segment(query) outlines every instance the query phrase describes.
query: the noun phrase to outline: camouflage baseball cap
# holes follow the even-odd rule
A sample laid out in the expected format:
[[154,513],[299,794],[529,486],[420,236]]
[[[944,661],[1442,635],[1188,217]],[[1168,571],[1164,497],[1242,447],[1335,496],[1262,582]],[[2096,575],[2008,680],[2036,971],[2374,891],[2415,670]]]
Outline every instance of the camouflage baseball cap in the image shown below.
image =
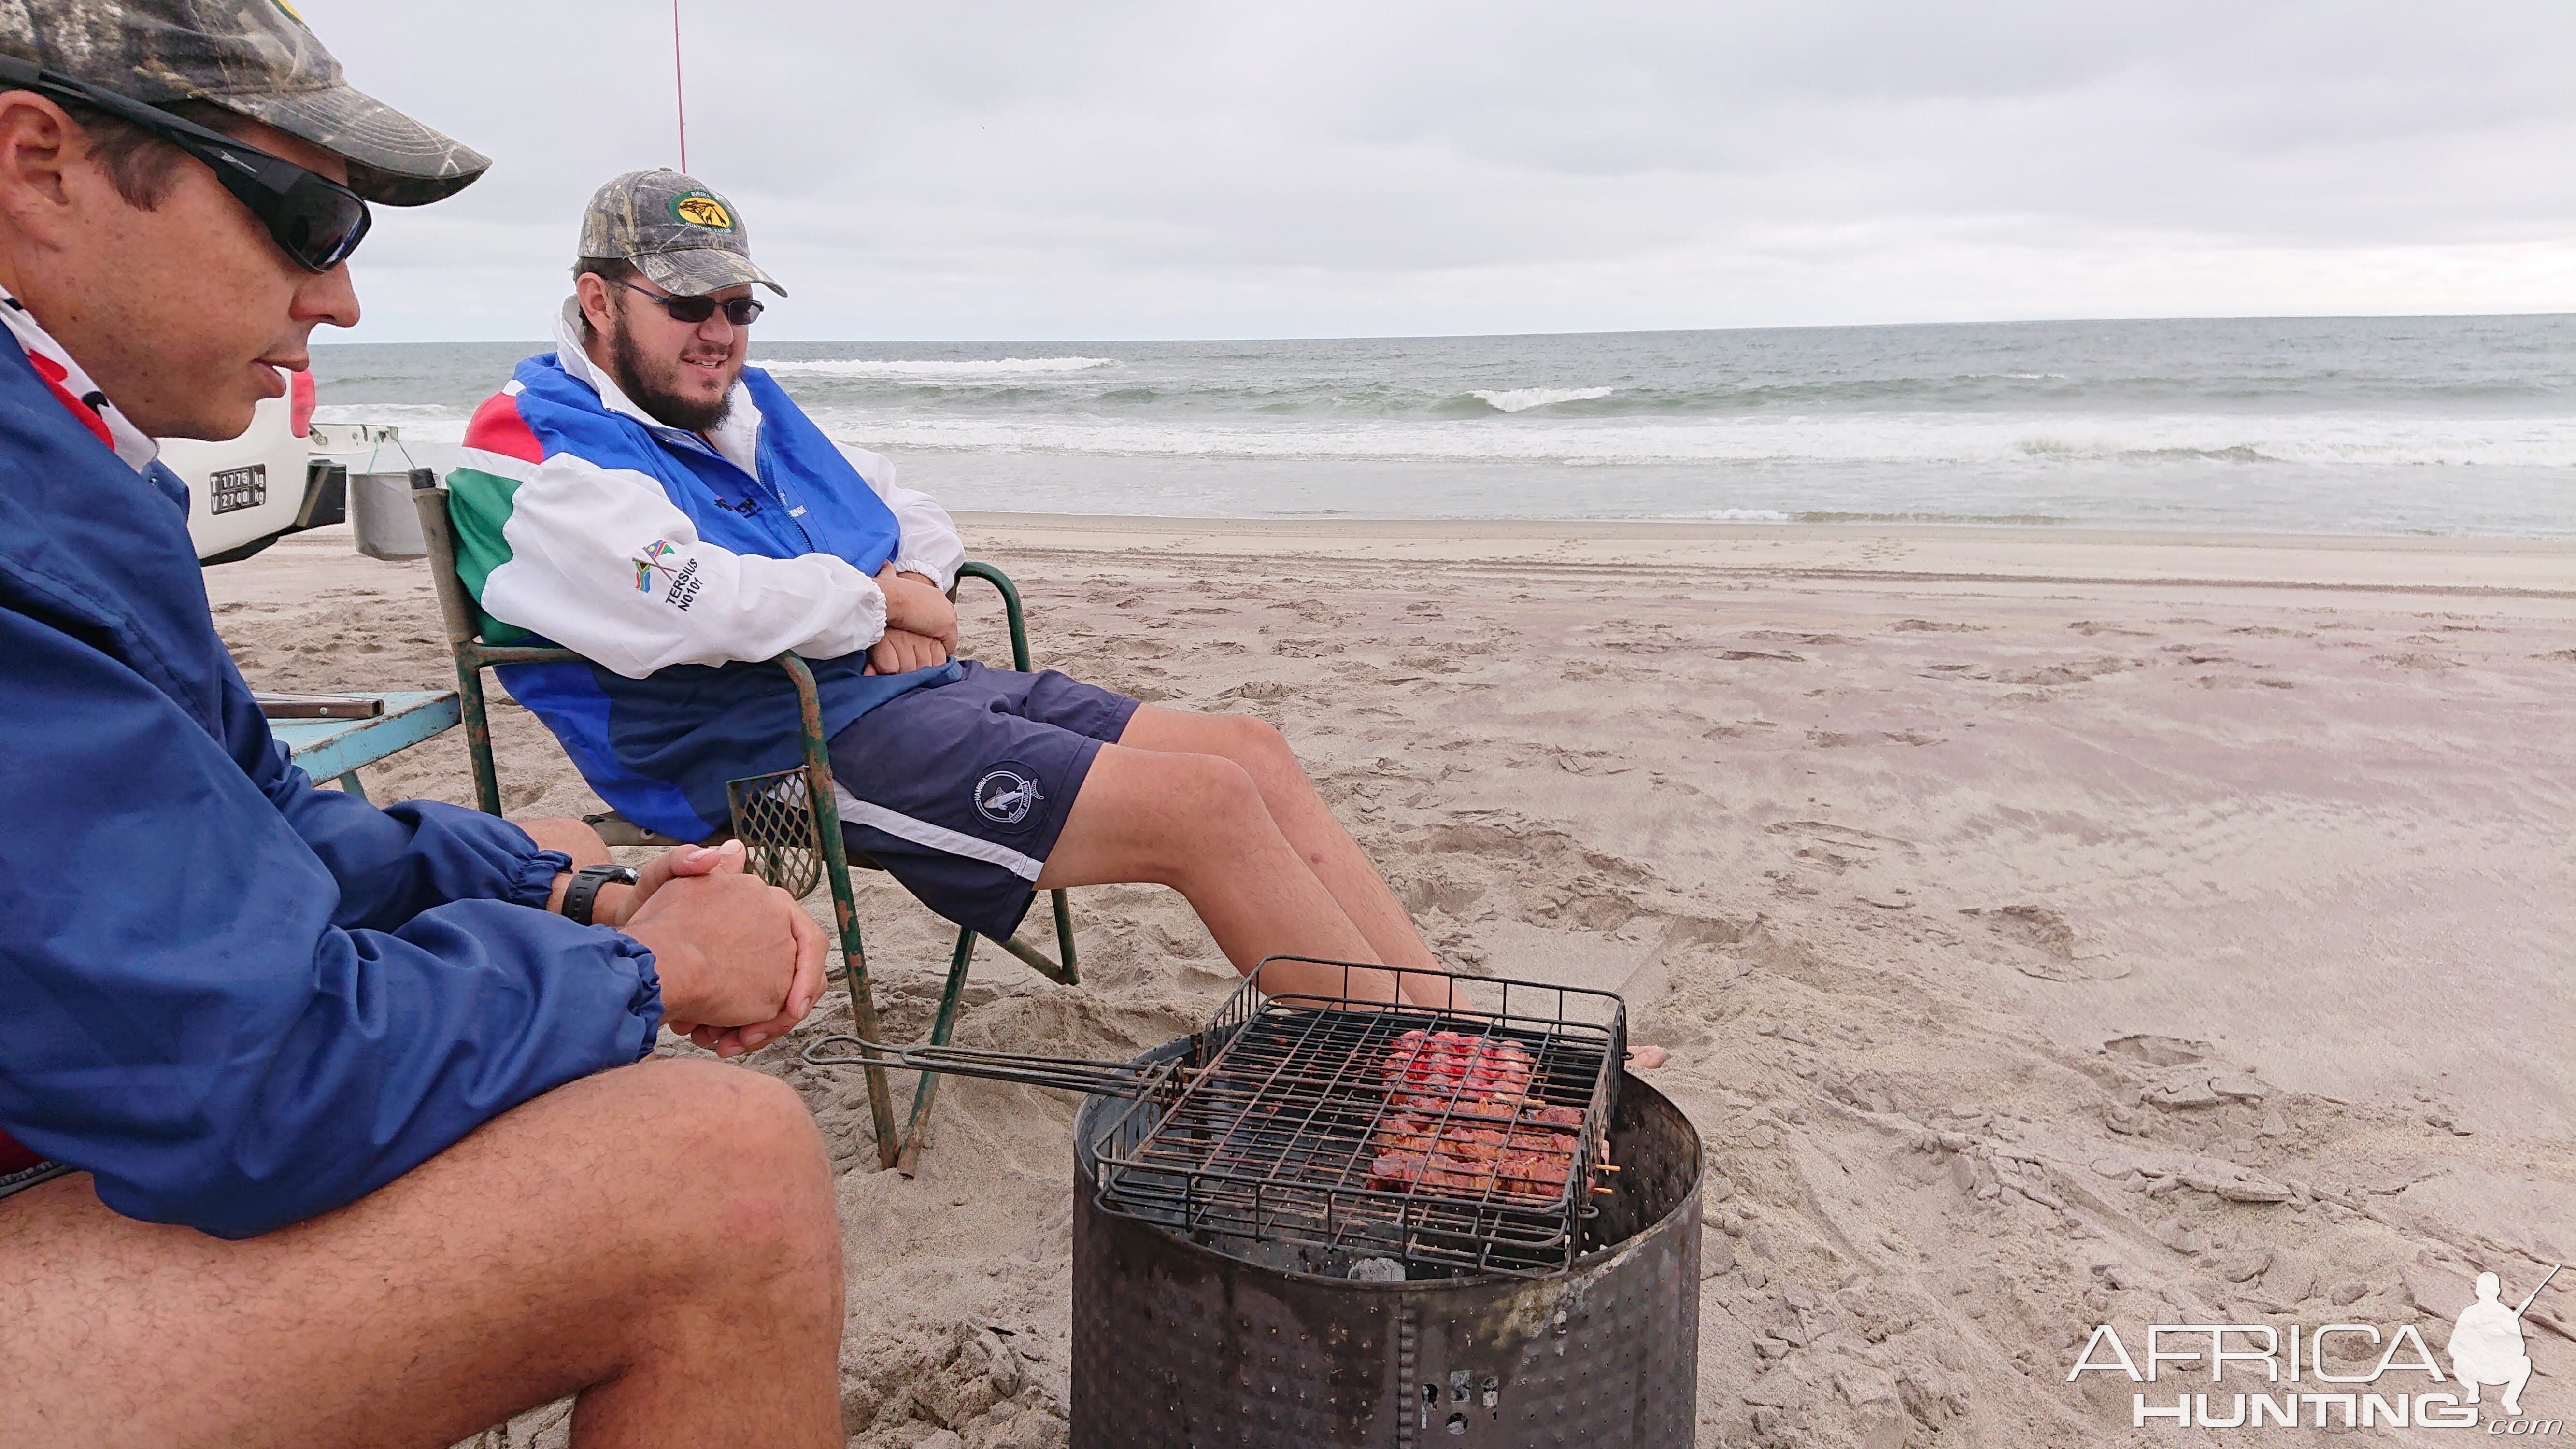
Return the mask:
[[481,176],[489,159],[347,85],[338,62],[284,0],[22,0],[0,6],[0,51],[148,105],[200,100],[279,128],[346,159],[351,189],[368,200],[392,206],[420,205],[445,198]]
[[787,291],[749,259],[747,231],[734,205],[691,176],[665,169],[625,173],[604,184],[593,194],[583,216],[579,257],[628,259],[656,286],[673,295],[702,295],[733,286],[757,282],[784,297]]

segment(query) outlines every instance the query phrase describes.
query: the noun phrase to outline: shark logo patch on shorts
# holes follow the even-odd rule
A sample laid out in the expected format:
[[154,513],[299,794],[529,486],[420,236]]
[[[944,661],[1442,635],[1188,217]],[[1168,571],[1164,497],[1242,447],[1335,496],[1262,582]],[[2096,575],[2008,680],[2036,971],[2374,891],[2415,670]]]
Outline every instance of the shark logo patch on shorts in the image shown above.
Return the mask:
[[1007,828],[1024,828],[1036,819],[1036,807],[1045,800],[1034,773],[1016,763],[1006,762],[987,771],[978,778],[973,788],[972,797],[977,812],[987,821]]

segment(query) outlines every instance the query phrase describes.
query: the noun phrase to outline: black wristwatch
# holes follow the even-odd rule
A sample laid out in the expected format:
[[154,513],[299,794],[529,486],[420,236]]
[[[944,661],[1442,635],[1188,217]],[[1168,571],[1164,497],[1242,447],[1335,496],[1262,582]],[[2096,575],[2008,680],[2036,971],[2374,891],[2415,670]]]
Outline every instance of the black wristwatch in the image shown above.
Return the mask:
[[597,893],[604,884],[615,883],[631,886],[638,882],[638,872],[632,868],[620,865],[595,865],[581,868],[567,887],[560,913],[579,924],[593,924],[592,915]]

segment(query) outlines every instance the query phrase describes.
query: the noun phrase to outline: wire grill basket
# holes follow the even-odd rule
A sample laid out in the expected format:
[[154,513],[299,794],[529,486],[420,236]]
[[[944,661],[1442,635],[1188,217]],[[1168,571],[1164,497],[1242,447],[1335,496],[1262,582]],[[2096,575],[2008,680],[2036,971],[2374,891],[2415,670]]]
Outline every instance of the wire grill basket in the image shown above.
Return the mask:
[[[1353,990],[1352,971],[1382,983],[1390,968],[1277,956],[1260,963],[1180,1058],[1141,1064],[1083,1061],[941,1046],[893,1048],[842,1035],[821,1039],[804,1053],[813,1064],[903,1066],[1128,1098],[1092,1139],[1100,1207],[1285,1267],[1341,1275],[1377,1258],[1396,1261],[1410,1277],[1502,1272],[1533,1277],[1563,1269],[1578,1252],[1600,1174],[1617,1170],[1605,1150],[1625,1048],[1624,1004],[1612,993],[1427,971],[1393,971],[1410,998],[1450,1000],[1445,1007],[1389,1006]],[[1290,967],[1340,973],[1339,990],[1269,992]]]
[[820,883],[823,867],[823,847],[810,801],[806,772],[800,768],[728,781],[727,790],[734,832],[746,849],[746,867],[751,873],[801,900]]
[[[1309,1248],[1305,1262],[1338,1271],[1367,1256],[1452,1271],[1534,1274],[1562,1269],[1574,1256],[1598,1172],[1612,1170],[1603,1149],[1624,1049],[1624,1006],[1614,994],[1520,982],[1401,972],[1400,980],[1453,993],[1445,1010],[1361,1007],[1349,993],[1266,995],[1261,984],[1286,957],[1259,966],[1210,1024],[1206,1064],[1182,1076],[1175,1093],[1140,1097],[1110,1119],[1094,1143],[1102,1208],[1190,1233]],[[1479,1080],[1479,1063],[1506,1075],[1499,1084]]]

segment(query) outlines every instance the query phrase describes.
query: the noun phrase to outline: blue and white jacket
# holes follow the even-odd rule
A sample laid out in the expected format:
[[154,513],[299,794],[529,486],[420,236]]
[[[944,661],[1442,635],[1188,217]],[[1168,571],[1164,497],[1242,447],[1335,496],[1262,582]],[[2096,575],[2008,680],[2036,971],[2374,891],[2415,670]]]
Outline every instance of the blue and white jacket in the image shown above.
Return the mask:
[[600,796],[634,822],[683,840],[705,840],[729,820],[726,782],[799,764],[797,697],[772,657],[791,649],[807,660],[818,683],[827,735],[902,692],[959,678],[955,664],[893,676],[866,675],[866,650],[884,634],[884,598],[873,577],[887,563],[950,587],[964,552],[947,515],[928,496],[896,488],[886,459],[832,442],[761,369],[745,367],[724,422],[708,437],[663,425],[634,404],[582,349],[574,303],[557,318],[557,351],[521,362],[509,384],[476,411],[458,467],[448,478],[460,573],[479,601],[489,642],[557,642],[586,662],[506,666],[498,672],[512,696],[541,717]]

